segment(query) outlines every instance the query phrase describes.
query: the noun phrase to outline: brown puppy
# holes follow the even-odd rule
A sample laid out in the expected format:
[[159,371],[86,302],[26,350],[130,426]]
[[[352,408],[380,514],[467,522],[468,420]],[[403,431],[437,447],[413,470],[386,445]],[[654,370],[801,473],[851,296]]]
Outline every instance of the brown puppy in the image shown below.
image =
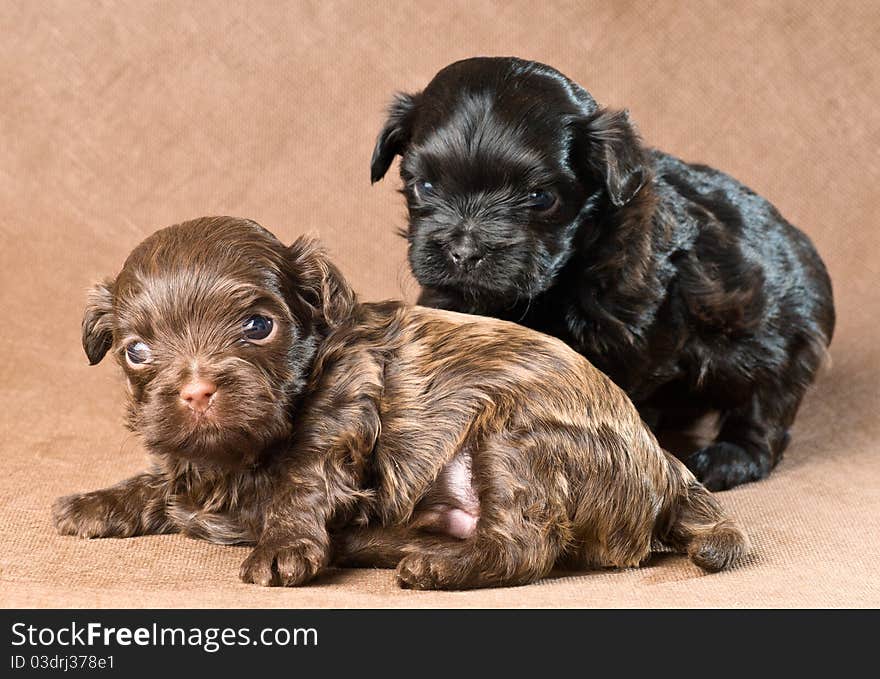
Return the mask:
[[302,238],[287,248],[256,223],[230,218],[196,220],[159,231],[133,251],[118,277],[95,287],[83,321],[83,347],[94,365],[111,349],[129,380],[129,426],[141,434],[155,461],[153,469],[108,489],[59,499],[53,511],[59,532],[87,537],[119,537],[176,531],[218,542],[256,545],[240,570],[245,582],[298,586],[332,563],[396,566],[401,584],[419,588],[460,588],[524,584],[546,576],[557,563],[581,568],[638,566],[658,543],[686,553],[707,571],[728,567],[746,551],[746,537],[684,466],[661,449],[623,392],[563,342],[507,322],[391,303],[359,304],[344,278],[313,243]]

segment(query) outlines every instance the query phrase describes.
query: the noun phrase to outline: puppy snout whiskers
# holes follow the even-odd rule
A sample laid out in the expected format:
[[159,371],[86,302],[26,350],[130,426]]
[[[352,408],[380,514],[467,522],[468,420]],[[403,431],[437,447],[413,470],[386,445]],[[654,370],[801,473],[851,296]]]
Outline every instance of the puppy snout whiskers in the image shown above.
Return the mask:
[[189,408],[197,413],[204,413],[210,408],[212,404],[217,391],[217,387],[215,383],[205,378],[196,378],[187,383],[180,391],[179,395],[182,402]]

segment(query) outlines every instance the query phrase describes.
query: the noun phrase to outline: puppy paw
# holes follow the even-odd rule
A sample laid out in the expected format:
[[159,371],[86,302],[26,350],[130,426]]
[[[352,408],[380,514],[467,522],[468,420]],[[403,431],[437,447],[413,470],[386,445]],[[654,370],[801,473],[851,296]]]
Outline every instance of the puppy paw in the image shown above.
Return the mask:
[[289,545],[257,545],[241,566],[240,577],[244,582],[265,586],[296,586],[304,584],[315,577],[327,563],[326,554],[311,540],[301,540]]
[[120,537],[127,535],[125,523],[113,515],[113,505],[111,499],[99,491],[90,493],[71,495],[60,498],[53,504],[52,511],[53,522],[60,535],[74,535],[85,538]]
[[445,589],[458,589],[457,577],[458,571],[450,561],[436,555],[418,553],[405,556],[398,564],[396,571],[396,577],[402,587],[422,590]]
[[717,442],[690,455],[685,462],[686,465],[703,485],[711,491],[718,491],[765,478],[772,468],[770,450],[749,451],[740,446],[725,442]]

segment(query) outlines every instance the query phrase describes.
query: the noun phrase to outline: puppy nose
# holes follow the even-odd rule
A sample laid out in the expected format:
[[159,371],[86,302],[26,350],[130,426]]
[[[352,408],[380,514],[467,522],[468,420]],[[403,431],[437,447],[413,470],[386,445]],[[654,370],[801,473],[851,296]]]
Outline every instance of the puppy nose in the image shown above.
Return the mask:
[[449,249],[449,257],[455,265],[465,269],[469,269],[475,267],[482,259],[481,255],[477,247],[471,240],[467,239],[453,245]]
[[209,380],[202,378],[198,378],[192,380],[181,389],[180,394],[180,399],[191,409],[198,412],[203,412],[207,410],[217,389],[216,385]]

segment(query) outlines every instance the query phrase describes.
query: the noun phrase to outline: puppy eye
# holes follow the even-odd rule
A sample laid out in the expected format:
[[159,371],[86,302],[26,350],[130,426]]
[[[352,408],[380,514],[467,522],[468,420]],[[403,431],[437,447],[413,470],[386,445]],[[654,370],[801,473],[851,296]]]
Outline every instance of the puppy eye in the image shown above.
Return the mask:
[[435,194],[435,186],[430,182],[421,180],[414,183],[414,189],[416,196],[420,201]]
[[256,341],[263,340],[269,337],[272,332],[274,325],[273,320],[268,317],[260,315],[255,315],[246,319],[242,326],[242,330],[244,338],[251,341]]
[[556,205],[557,199],[556,195],[552,191],[540,189],[529,193],[527,199],[529,208],[538,211],[548,211]]
[[126,358],[128,363],[133,366],[140,366],[149,363],[152,359],[152,354],[150,349],[143,341],[136,341],[129,344],[126,348]]

